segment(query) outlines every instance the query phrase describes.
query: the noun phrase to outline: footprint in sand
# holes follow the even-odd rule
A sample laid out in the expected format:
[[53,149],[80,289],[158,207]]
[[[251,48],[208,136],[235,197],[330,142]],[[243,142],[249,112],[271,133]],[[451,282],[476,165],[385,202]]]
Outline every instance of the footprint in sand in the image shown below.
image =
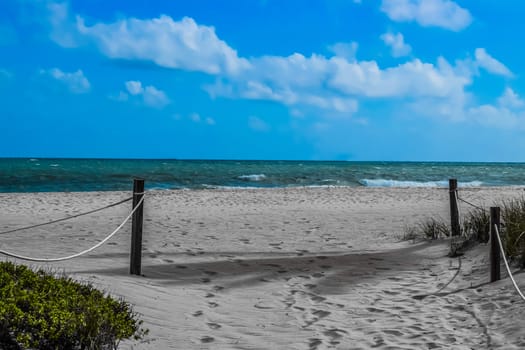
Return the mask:
[[206,270],[207,271],[203,271],[204,273],[210,276],[213,276],[218,274],[218,273],[214,271],[210,271]]
[[310,338],[309,341],[309,349],[311,350],[315,350],[322,344],[322,340],[318,338]]
[[163,259],[162,261],[166,263],[173,263],[174,261],[175,260],[167,259]]
[[215,329],[220,329],[222,326],[216,323],[215,323],[209,322],[211,323],[207,323],[207,326],[212,329],[217,330]]
[[219,306],[219,304],[214,302],[209,302],[208,305],[210,308],[215,308]]
[[323,302],[327,299],[326,298],[318,295],[312,294],[311,296],[311,300],[318,303]]
[[187,266],[183,265],[176,265],[176,268],[181,269],[187,269]]
[[215,285],[212,289],[216,292],[223,290],[224,288],[223,286]]
[[281,265],[270,263],[266,264],[262,264],[265,266],[273,267],[281,269],[282,267]]
[[383,333],[390,335],[392,335],[398,337],[405,335],[401,332],[396,330],[387,330],[389,329],[383,331]]
[[333,339],[338,339],[342,337],[343,335],[341,334],[348,334],[348,332],[344,330],[336,328],[330,328],[332,329],[328,329],[323,332],[324,335]]
[[207,336],[205,336],[200,339],[200,341],[203,343],[210,343],[214,341],[215,339],[213,337]]
[[192,314],[192,316],[197,317],[204,315],[202,314],[204,313],[200,310],[197,311]]
[[400,292],[388,290],[383,290],[383,294],[384,293],[388,295],[396,295],[400,294]]
[[201,282],[204,283],[210,283],[211,281],[211,279],[207,278],[201,278]]
[[324,318],[330,315],[331,313],[331,312],[324,310],[319,310],[313,309],[312,312],[312,314],[319,318],[319,319]]

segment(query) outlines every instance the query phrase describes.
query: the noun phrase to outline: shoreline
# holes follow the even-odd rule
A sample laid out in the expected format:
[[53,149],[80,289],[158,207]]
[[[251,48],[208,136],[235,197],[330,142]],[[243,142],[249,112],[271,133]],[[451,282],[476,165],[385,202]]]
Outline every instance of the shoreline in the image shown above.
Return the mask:
[[[145,189],[145,193],[159,193],[185,191],[193,191],[197,192],[202,191],[241,191],[245,190],[249,191],[253,190],[258,191],[300,190],[319,189],[327,189],[370,190],[376,191],[379,190],[408,190],[448,190],[448,186],[366,186],[362,185],[358,186],[340,185],[295,185],[293,186],[216,186],[193,188],[189,187],[173,188],[157,188]],[[97,190],[75,191],[49,191],[17,192],[0,192],[0,196],[5,195],[40,194],[72,194],[101,193],[115,194],[116,193],[132,193],[132,183],[129,190]],[[497,185],[475,186],[458,186],[458,190],[463,191],[473,191],[494,190],[498,189],[507,190],[513,190],[520,189],[525,191],[525,184],[521,185]],[[461,185],[460,181],[458,184]]]
[[[286,349],[451,348],[457,349],[480,348],[519,349],[525,344],[521,331],[525,324],[520,316],[525,308],[507,278],[489,285],[483,284],[488,277],[488,247],[481,244],[460,260],[447,258],[449,241],[415,243],[399,240],[405,227],[429,216],[448,217],[448,190],[439,188],[346,188],[303,188],[238,190],[154,191],[146,194],[142,263],[144,276],[129,276],[130,223],[110,241],[90,254],[65,262],[28,265],[64,273],[127,300],[141,316],[150,333],[143,343],[123,342],[120,349],[235,349],[258,348]],[[27,255],[52,257],[77,252],[98,242],[131,211],[131,202],[93,215],[37,229],[0,236],[2,248]],[[0,194],[0,231],[103,206],[131,196],[132,191]],[[478,204],[524,195],[514,188],[482,188],[459,190],[464,198]],[[416,298],[438,290],[456,274],[459,267],[459,274],[440,294]],[[525,276],[518,274],[518,283],[525,287]]]

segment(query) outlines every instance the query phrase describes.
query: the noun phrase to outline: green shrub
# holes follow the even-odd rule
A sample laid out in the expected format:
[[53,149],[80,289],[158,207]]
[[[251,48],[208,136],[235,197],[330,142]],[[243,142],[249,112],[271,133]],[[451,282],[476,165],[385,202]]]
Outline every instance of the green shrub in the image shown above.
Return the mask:
[[87,284],[81,284],[66,277],[56,278],[41,270],[35,272],[23,265],[15,265],[9,262],[0,262],[0,349],[22,349],[26,348],[45,349],[116,349],[120,341],[132,337],[137,340],[148,332],[141,327],[142,322],[137,319],[129,304],[122,300],[115,300]]

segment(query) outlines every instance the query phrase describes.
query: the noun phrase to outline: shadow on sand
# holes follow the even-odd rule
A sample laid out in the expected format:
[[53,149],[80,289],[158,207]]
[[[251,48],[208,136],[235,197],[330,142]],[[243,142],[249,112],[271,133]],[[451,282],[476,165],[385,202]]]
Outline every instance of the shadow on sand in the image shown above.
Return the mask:
[[[324,252],[320,254],[309,252],[259,252],[202,252],[189,254],[182,252],[159,252],[153,256],[162,263],[152,264],[148,262],[147,253],[142,266],[143,277],[164,285],[182,286],[190,284],[212,284],[223,290],[244,287],[277,280],[287,281],[296,277],[315,281],[315,288],[322,289],[331,294],[336,294],[349,285],[364,279],[380,278],[387,275],[394,280],[402,274],[420,272],[423,258],[441,258],[446,254],[445,243],[433,242],[415,244],[405,248],[383,252],[361,253],[335,252]],[[120,276],[129,274],[129,266],[74,271],[75,273]],[[114,258],[127,256],[127,254],[108,254],[92,255],[91,258]],[[434,250],[429,255],[428,248],[440,248]]]

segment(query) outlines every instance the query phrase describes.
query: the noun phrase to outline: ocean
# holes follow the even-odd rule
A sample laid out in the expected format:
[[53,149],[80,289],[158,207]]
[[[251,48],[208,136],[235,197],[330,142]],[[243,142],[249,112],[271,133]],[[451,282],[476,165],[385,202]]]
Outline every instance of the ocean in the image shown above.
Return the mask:
[[242,187],[339,186],[395,187],[447,187],[449,178],[457,178],[460,186],[467,187],[490,186],[525,186],[525,163],[455,163],[433,162],[354,162],[332,161],[260,161],[210,160],[140,160],[118,159],[38,159],[4,158],[0,160],[0,192],[54,192],[131,190],[133,178],[144,178],[146,190],[159,189],[167,190],[176,189],[190,189]]

